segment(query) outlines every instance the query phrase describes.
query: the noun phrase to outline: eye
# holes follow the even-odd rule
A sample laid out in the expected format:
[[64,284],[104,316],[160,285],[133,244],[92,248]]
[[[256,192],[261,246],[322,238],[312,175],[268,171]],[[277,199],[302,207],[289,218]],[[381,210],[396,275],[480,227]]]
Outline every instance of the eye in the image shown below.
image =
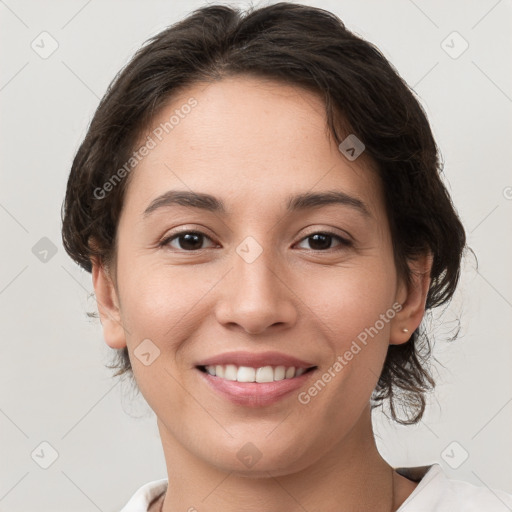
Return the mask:
[[331,232],[317,232],[313,233],[302,239],[302,241],[310,240],[310,249],[316,251],[325,251],[332,248],[330,243],[334,240],[339,240],[339,247],[333,250],[341,250],[345,248],[353,245],[351,241],[336,234]]
[[[204,249],[203,243],[206,239],[212,242],[212,239],[205,234],[199,231],[184,231],[174,234],[164,239],[159,245],[163,247],[169,246],[179,251],[192,252]],[[301,243],[306,240],[310,240],[310,250],[317,251],[325,251],[334,248],[330,246],[334,240],[338,241],[338,248],[335,247],[334,250],[340,250],[353,245],[351,241],[336,234],[331,232],[315,232],[302,239]],[[173,246],[173,241],[176,245]]]
[[[170,246],[176,249],[188,252],[197,251],[203,249],[202,245],[204,240],[206,239],[211,241],[211,238],[201,232],[197,231],[182,231],[164,239],[159,245],[162,247],[166,246]],[[178,246],[172,245],[172,241],[176,241]]]

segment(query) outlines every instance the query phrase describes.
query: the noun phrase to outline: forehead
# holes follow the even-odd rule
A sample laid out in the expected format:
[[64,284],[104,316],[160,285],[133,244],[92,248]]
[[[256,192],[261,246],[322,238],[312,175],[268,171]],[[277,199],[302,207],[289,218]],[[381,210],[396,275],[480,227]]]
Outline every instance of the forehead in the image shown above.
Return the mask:
[[217,81],[195,83],[176,94],[158,113],[140,139],[139,145],[151,140],[151,148],[136,166],[125,200],[142,204],[169,188],[204,192],[222,196],[228,204],[230,197],[243,197],[266,203],[292,193],[339,189],[351,195],[363,196],[370,209],[379,207],[381,195],[377,177],[364,153],[355,162],[349,162],[341,153],[327,126],[324,103],[318,95],[299,87],[271,80],[245,76],[236,76]]

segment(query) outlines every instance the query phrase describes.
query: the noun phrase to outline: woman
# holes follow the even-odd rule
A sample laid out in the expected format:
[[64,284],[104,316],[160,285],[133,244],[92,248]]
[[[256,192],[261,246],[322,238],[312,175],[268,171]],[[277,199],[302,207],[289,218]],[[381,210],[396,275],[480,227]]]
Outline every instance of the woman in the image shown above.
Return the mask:
[[119,354],[117,375],[129,374],[157,416],[168,476],[139,488],[122,511],[392,511],[504,510],[512,505],[511,495],[448,480],[437,463],[419,468],[393,468],[379,455],[372,432],[371,409],[385,400],[395,421],[407,424],[419,422],[425,407],[425,393],[435,385],[427,367],[428,341],[421,323],[426,312],[449,301],[457,285],[465,233],[441,179],[438,153],[426,116],[408,87],[376,48],[353,34],[332,13],[301,5],[281,3],[243,13],[226,6],[206,6],[151,39],[117,77],[101,102],[71,169],[63,212],[63,242],[70,256],[92,275],[105,342]]

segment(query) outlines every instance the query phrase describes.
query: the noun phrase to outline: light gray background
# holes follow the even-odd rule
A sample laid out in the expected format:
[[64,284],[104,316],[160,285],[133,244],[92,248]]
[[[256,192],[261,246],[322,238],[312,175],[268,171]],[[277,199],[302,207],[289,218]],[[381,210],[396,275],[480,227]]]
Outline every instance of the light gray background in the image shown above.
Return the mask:
[[[60,241],[60,210],[71,161],[98,103],[111,79],[146,39],[205,2],[163,1],[46,1],[0,0],[0,42],[2,65],[0,70],[1,146],[0,231],[1,240],[0,295],[1,328],[0,363],[0,511],[118,511],[141,484],[167,475],[154,415],[142,398],[137,398],[104,367],[111,352],[102,339],[99,321],[86,318],[86,311],[95,311],[90,275],[82,271],[66,256]],[[374,414],[379,448],[390,464],[406,466],[440,462],[452,477],[512,492],[512,371],[512,277],[510,272],[512,189],[512,143],[511,1],[376,1],[310,1],[339,15],[348,27],[376,44],[422,99],[443,155],[449,187],[468,232],[469,243],[479,258],[478,272],[472,259],[466,260],[460,289],[437,330],[435,354],[445,367],[438,366],[438,387],[423,422],[414,427],[395,426],[379,413]],[[32,40],[42,48],[40,32],[47,31],[60,45],[53,54],[44,60],[31,47]],[[45,236],[56,246],[57,252],[41,262],[31,249]],[[448,37],[455,30],[469,43],[469,48],[456,59],[445,51],[457,52],[462,41]],[[459,340],[450,344],[445,342],[458,316],[463,323]],[[51,454],[44,440],[59,454],[48,470],[40,467]],[[457,470],[451,468],[462,461],[467,451],[468,457]]]

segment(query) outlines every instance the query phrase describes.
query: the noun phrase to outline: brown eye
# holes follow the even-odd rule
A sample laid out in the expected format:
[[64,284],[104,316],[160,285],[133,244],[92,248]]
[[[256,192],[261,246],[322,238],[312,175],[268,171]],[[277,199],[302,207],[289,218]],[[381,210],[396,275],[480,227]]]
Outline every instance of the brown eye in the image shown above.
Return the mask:
[[[188,251],[188,252],[200,250],[204,248],[202,246],[205,239],[212,240],[203,233],[194,231],[183,231],[183,232],[175,234],[169,237],[162,241],[161,246],[170,246],[178,250]],[[177,245],[171,244],[176,241]]]
[[350,241],[340,236],[330,232],[319,232],[308,235],[302,241],[309,240],[310,249],[316,251],[325,251],[333,248],[330,244],[335,240],[337,240],[341,249],[353,245]]

